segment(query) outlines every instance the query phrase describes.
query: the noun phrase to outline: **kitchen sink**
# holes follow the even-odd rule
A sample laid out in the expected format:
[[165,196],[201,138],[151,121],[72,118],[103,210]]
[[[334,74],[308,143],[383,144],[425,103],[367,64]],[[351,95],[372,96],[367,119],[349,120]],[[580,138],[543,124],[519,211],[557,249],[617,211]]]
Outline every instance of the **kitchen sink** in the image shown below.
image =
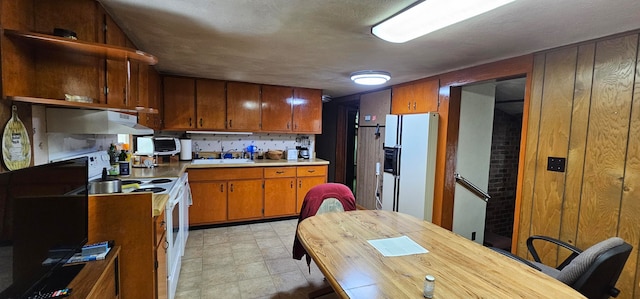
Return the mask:
[[193,161],[192,159],[192,164],[199,164],[197,165],[204,164],[250,164],[255,162],[255,161],[248,159],[194,159]]

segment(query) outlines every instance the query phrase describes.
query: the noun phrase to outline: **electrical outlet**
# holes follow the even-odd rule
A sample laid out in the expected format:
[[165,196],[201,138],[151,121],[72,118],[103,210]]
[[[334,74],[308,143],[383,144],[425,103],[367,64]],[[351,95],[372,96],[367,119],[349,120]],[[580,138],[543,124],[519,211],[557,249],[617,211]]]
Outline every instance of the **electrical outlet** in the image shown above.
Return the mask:
[[566,158],[558,157],[548,157],[548,161],[547,170],[551,171],[560,172],[565,172]]

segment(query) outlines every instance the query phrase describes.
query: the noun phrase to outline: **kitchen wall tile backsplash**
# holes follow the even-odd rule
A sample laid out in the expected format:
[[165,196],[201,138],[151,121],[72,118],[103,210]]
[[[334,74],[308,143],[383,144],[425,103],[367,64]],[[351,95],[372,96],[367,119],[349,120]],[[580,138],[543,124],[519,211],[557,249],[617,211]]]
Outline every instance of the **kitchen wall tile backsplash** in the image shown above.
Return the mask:
[[288,148],[296,148],[297,146],[306,147],[313,153],[315,148],[315,135],[302,135],[284,134],[262,133],[247,135],[223,134],[189,134],[192,141],[192,150],[195,152],[239,152],[251,145],[255,145],[259,151],[276,150],[285,150]]

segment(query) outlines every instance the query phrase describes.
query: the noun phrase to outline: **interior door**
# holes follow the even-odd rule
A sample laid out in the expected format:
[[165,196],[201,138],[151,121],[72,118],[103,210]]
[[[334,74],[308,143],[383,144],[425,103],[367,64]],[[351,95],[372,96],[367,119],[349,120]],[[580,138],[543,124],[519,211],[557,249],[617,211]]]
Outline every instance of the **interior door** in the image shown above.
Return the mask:
[[[478,85],[466,86],[462,88],[456,168],[456,173],[478,188],[486,193],[488,187],[495,98],[495,86],[492,82]],[[453,220],[453,231],[469,239],[481,244],[483,243],[486,211],[486,199],[460,182],[456,184],[455,190]]]

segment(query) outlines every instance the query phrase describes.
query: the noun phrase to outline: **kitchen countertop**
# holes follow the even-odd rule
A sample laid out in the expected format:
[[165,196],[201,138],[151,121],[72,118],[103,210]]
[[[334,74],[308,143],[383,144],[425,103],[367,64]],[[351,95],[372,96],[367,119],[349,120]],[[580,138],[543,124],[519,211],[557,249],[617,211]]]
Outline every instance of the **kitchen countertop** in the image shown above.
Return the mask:
[[[231,163],[219,164],[192,164],[191,161],[184,161],[164,163],[152,168],[132,168],[131,175],[119,177],[120,179],[125,180],[140,178],[155,178],[178,177],[189,169],[224,168],[251,167],[268,167],[299,166],[328,165],[329,161],[318,159],[309,159],[287,160],[282,159],[280,160],[256,160],[255,163],[245,163],[235,164]],[[150,194],[152,195],[153,207],[152,216],[158,216],[162,214],[169,198],[169,194]],[[111,194],[117,196],[122,194]]]

